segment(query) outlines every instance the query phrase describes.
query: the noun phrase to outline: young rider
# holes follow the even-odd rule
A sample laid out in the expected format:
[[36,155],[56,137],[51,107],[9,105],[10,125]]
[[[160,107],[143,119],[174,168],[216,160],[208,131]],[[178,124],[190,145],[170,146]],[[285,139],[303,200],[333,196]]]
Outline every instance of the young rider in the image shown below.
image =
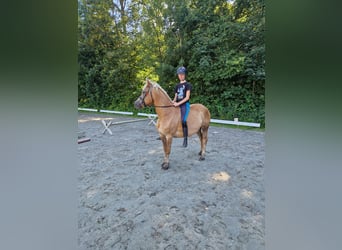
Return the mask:
[[185,80],[186,72],[186,68],[182,66],[177,69],[178,79],[179,77],[180,82],[176,85],[174,90],[175,94],[175,96],[173,100],[173,104],[175,107],[180,106],[182,124],[184,140],[183,143],[183,147],[187,147],[187,140],[188,134],[187,119],[190,109],[190,102],[189,102],[192,89],[192,85],[188,82]]

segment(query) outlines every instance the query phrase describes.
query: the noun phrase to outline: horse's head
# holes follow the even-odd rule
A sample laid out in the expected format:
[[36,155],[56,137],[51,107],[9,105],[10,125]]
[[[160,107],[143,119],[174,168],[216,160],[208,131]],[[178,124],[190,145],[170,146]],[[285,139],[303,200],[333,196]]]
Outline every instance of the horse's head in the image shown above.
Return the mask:
[[153,103],[152,93],[153,85],[150,81],[150,80],[147,79],[142,91],[141,95],[138,98],[134,103],[135,108],[140,109],[144,107],[152,105]]

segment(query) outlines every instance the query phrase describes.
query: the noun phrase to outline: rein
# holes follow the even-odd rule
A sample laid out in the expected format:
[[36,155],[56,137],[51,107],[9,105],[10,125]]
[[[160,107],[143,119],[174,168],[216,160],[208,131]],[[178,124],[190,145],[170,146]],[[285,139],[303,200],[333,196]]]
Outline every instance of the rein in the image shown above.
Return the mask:
[[167,105],[161,106],[157,105],[153,105],[153,107],[162,108],[167,108],[172,107],[177,108],[175,106],[171,105]]

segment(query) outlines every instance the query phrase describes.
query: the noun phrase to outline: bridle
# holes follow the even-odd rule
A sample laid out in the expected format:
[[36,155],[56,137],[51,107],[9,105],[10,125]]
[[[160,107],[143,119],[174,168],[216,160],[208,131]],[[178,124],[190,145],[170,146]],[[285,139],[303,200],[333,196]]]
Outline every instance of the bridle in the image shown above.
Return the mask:
[[144,91],[142,96],[141,94],[138,99],[141,100],[141,101],[146,108],[147,106],[144,100],[147,94],[147,90],[145,93]]
[[[148,105],[146,105],[145,100],[144,100],[148,93],[149,94],[151,95],[152,103],[154,103],[151,86],[150,86],[148,91],[143,92],[143,95],[139,96],[139,98],[142,102],[145,107],[148,107]],[[161,108],[165,108],[176,107],[173,105],[153,105],[154,107]],[[152,86],[153,89],[155,87],[153,86]]]

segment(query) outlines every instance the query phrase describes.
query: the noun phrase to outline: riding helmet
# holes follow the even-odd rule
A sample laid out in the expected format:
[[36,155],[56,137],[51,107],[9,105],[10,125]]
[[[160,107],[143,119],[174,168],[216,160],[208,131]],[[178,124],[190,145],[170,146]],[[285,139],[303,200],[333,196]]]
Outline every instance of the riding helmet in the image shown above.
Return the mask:
[[186,74],[186,68],[182,66],[177,69],[177,74]]

